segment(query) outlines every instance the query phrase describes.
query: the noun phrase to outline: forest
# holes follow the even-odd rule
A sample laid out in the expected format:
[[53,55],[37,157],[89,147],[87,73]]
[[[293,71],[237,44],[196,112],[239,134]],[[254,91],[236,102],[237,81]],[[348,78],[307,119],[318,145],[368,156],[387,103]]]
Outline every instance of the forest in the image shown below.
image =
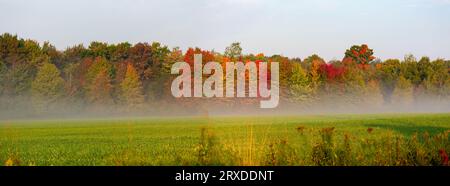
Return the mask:
[[36,117],[55,114],[59,115],[90,114],[140,114],[187,113],[241,112],[246,109],[255,108],[261,98],[224,98],[209,100],[205,98],[174,98],[170,91],[171,82],[176,76],[170,73],[172,64],[181,61],[193,64],[194,54],[202,54],[203,63],[215,61],[224,65],[228,62],[279,62],[280,73],[280,105],[277,110],[297,112],[308,111],[327,111],[338,110],[344,112],[367,110],[371,112],[396,111],[429,111],[446,112],[450,111],[450,61],[445,59],[431,59],[425,56],[417,58],[411,54],[406,54],[404,59],[388,59],[382,60],[374,56],[374,51],[367,44],[355,45],[343,51],[343,56],[341,60],[326,61],[316,54],[302,58],[291,58],[280,55],[268,56],[262,53],[244,55],[239,42],[233,43],[222,52],[193,47],[183,51],[178,47],[171,48],[158,42],[145,42],[133,44],[126,42],[114,44],[95,41],[86,47],[81,44],[69,47],[62,51],[57,49],[49,42],[40,43],[31,39],[24,39],[12,34],[4,33],[0,37],[0,118],[21,117]]

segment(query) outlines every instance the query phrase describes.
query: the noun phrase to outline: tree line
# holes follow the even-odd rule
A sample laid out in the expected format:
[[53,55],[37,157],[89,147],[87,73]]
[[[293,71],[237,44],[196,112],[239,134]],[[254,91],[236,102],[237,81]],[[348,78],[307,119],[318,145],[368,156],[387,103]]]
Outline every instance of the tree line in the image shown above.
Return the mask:
[[[374,51],[364,44],[352,46],[344,52],[342,60],[332,60],[327,62],[319,56],[315,54],[305,58],[290,58],[280,55],[267,56],[262,53],[256,54],[243,54],[239,43],[233,43],[222,53],[211,50],[206,50],[196,47],[183,51],[177,47],[170,48],[157,42],[131,44],[127,42],[112,44],[101,42],[91,42],[89,46],[76,45],[59,52],[49,41],[41,44],[33,40],[19,38],[15,35],[5,33],[0,36],[0,96],[1,110],[15,112],[27,109],[35,113],[53,112],[69,106],[81,110],[105,110],[118,108],[122,111],[130,112],[159,107],[164,104],[175,103],[189,107],[199,105],[198,101],[185,99],[175,100],[170,94],[170,84],[175,75],[169,74],[172,64],[179,61],[184,61],[192,64],[194,54],[203,54],[203,62],[216,61],[222,63],[238,61],[270,62],[275,61],[280,63],[280,96],[284,103],[294,105],[309,105],[327,103],[344,103],[374,107],[392,104],[410,106],[423,100],[431,100],[448,103],[450,96],[450,61],[443,59],[431,59],[425,56],[418,59],[409,53],[402,59],[391,59],[381,60],[374,57]],[[231,104],[241,104],[249,100],[240,100]],[[221,101],[229,103],[229,99]]]

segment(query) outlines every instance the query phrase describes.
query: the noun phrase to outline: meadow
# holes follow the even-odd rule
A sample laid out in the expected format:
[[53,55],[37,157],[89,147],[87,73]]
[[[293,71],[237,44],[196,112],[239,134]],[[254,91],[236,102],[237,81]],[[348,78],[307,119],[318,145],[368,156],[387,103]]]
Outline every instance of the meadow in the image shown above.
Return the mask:
[[349,114],[333,115],[277,116],[237,116],[231,117],[223,116],[131,118],[85,119],[4,121],[0,121],[0,161],[2,165],[40,166],[45,165],[72,165],[95,166],[105,165],[109,166],[122,165],[245,165],[319,165],[324,166],[345,165],[384,165],[388,166],[409,165],[448,165],[448,153],[450,153],[450,112],[439,114],[375,114],[353,115]]

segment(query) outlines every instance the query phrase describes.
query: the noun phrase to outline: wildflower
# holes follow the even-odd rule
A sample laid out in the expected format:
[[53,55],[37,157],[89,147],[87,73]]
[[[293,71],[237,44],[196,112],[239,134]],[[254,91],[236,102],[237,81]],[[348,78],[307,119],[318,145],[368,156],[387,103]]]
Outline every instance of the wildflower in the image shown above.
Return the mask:
[[13,166],[13,164],[14,164],[12,159],[10,158],[5,162],[5,166]]

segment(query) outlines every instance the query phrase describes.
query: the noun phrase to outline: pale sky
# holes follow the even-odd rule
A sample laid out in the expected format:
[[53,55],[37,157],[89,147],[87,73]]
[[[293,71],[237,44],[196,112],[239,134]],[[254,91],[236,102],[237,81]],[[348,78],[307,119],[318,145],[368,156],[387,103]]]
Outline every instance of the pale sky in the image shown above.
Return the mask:
[[184,51],[187,47],[196,47],[223,52],[226,46],[235,41],[241,42],[244,53],[257,53],[262,52],[268,55],[276,54],[304,58],[315,53],[329,60],[342,58],[346,49],[352,45],[365,43],[375,50],[375,56],[382,58],[403,58],[404,54],[412,53],[418,58],[424,55],[434,58],[440,57],[450,59],[450,0],[300,0],[164,0],[159,1],[127,0],[0,0],[0,33],[9,32],[23,38],[31,38],[40,42],[49,41],[61,50],[79,43],[88,46],[91,41],[102,41],[112,43],[127,41],[131,43],[158,41],[170,47],[180,46]]

